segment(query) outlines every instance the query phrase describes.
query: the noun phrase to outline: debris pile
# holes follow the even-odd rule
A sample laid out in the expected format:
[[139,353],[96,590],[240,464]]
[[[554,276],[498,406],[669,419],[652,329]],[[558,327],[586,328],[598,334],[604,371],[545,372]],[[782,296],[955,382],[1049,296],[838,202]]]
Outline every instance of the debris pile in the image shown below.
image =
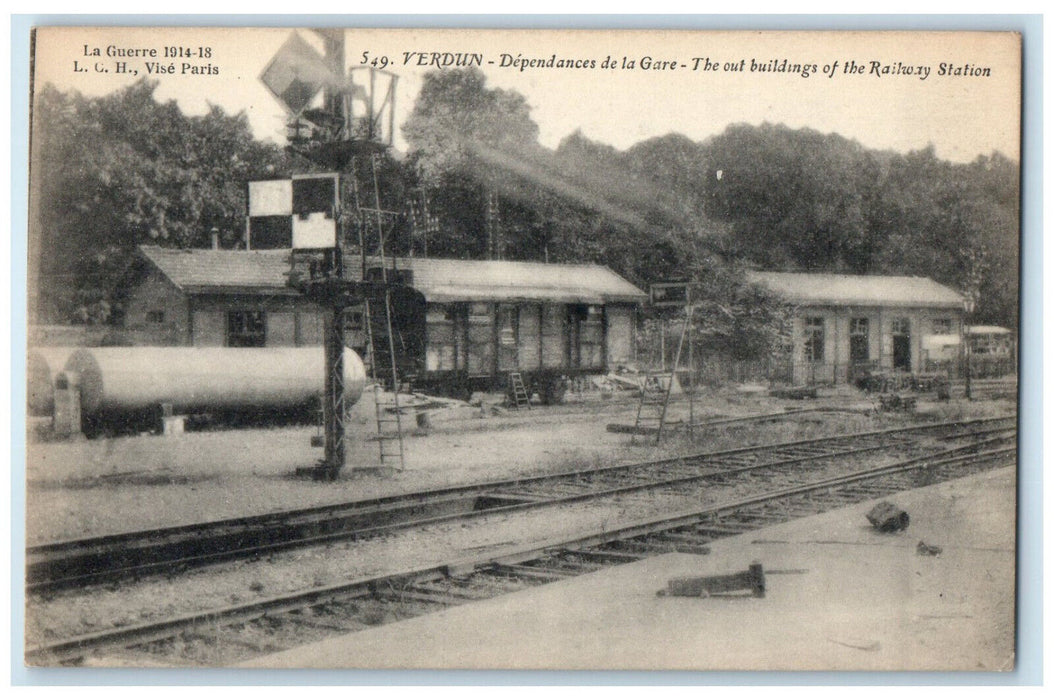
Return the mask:
[[909,515],[892,503],[884,501],[874,506],[867,514],[867,518],[873,527],[881,532],[891,533],[907,529],[910,522]]

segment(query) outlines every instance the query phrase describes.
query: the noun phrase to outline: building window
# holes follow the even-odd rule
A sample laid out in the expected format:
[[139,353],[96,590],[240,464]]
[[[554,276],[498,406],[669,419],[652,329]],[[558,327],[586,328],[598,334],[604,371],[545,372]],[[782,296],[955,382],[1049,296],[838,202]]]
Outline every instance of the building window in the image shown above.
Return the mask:
[[603,308],[599,306],[589,306],[581,323],[579,336],[580,348],[580,367],[602,368],[604,363],[603,352]]
[[824,319],[821,317],[812,317],[804,319],[805,340],[804,347],[804,355],[806,361],[818,363],[824,361],[825,328]]
[[146,319],[148,323],[155,324],[159,325],[165,323],[165,312],[158,310],[154,310],[152,311],[148,311],[146,315]]
[[952,334],[952,319],[948,318],[938,318],[933,320],[932,327],[932,333],[936,335],[947,335]]
[[266,343],[265,313],[261,311],[228,311],[227,316],[227,347],[264,347]]

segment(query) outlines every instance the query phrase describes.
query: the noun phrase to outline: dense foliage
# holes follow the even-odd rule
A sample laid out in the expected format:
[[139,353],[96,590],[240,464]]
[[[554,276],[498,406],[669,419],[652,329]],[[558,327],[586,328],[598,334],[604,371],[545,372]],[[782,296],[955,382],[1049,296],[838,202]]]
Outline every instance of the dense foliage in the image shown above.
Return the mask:
[[[417,214],[391,224],[390,251],[468,258],[499,254],[505,258],[604,263],[643,287],[656,280],[687,277],[695,286],[704,343],[735,356],[758,356],[770,342],[780,314],[774,301],[743,283],[742,268],[924,275],[977,296],[976,320],[1012,326],[1017,324],[1019,193],[1019,164],[996,153],[963,165],[940,160],[931,148],[904,154],[874,151],[837,135],[776,125],[734,125],[702,143],[674,134],[641,142],[623,152],[572,133],[555,150],[542,147],[525,98],[512,91],[489,88],[478,69],[429,74],[403,129],[410,151],[402,161],[385,157],[381,171],[382,209],[405,209],[413,199]],[[244,115],[228,116],[216,107],[203,117],[185,117],[174,103],[158,103],[151,83],[143,82],[105,97],[89,98],[44,87],[36,100],[33,183],[40,233],[32,243],[41,260],[43,318],[54,322],[107,320],[121,272],[136,245],[146,242],[182,247],[205,245],[214,226],[229,247],[242,235],[246,181],[308,168],[274,146],[254,142]],[[357,193],[373,206],[369,178],[358,172],[366,187]]]
[[[927,276],[977,298],[975,321],[1017,326],[1019,236],[1019,165],[997,153],[961,165],[937,159],[933,147],[905,154],[870,150],[838,135],[776,125],[735,125],[701,143],[675,133],[641,142],[622,152],[575,132],[552,151],[539,146],[523,100],[486,87],[481,74],[473,70],[428,76],[405,132],[423,186],[431,195],[439,223],[433,238],[451,255],[483,255],[485,192],[495,190],[500,198],[500,228],[507,257],[556,261],[593,261],[606,264],[643,286],[657,280],[690,276],[699,296],[729,313],[710,314],[710,345],[727,347],[730,353],[755,355],[772,336],[779,314],[769,298],[743,284],[740,268]],[[486,105],[477,113],[460,105]]]
[[53,322],[105,322],[114,314],[114,298],[136,246],[144,242],[175,247],[208,246],[211,229],[217,228],[225,245],[232,247],[243,236],[247,180],[269,177],[286,167],[287,156],[280,148],[259,143],[253,137],[244,114],[229,116],[216,106],[201,117],[184,116],[174,101],[162,104],[154,98],[156,83],[142,81],[104,97],[90,98],[44,86],[36,97],[34,119],[32,173],[34,212],[37,219],[31,244],[31,268],[39,260],[40,292],[39,318]]

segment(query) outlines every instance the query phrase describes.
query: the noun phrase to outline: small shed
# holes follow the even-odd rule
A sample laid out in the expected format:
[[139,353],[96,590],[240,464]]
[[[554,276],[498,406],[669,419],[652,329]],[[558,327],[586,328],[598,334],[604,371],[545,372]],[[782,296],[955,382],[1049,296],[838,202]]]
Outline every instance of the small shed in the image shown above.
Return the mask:
[[248,347],[271,347],[320,345],[322,341],[322,320],[317,307],[286,284],[290,266],[288,250],[251,251],[216,249],[174,249],[143,245],[139,249],[139,256],[125,296],[122,325],[127,341],[134,345],[168,346],[172,345]]
[[993,325],[971,325],[966,328],[971,355],[1009,356],[1015,354],[1015,344],[1013,331],[1007,328]]
[[837,383],[853,381],[866,372],[878,369],[918,373],[924,371],[926,359],[934,344],[926,340],[932,336],[962,335],[963,297],[957,292],[926,277],[749,271],[747,280],[767,287],[795,309],[786,332],[785,358],[785,378],[795,384],[816,383]]

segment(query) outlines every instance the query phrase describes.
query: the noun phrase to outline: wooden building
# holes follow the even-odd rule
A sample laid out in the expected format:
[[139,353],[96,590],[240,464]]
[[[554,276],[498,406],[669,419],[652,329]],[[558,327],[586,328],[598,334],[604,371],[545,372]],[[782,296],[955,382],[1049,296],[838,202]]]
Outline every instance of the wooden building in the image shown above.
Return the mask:
[[[399,373],[421,389],[460,394],[503,386],[510,372],[518,372],[546,398],[558,391],[559,378],[606,371],[633,361],[638,307],[647,299],[645,293],[606,267],[595,265],[566,265],[504,261],[472,261],[425,258],[389,259],[390,277],[407,286],[394,305]],[[289,250],[243,251],[208,249],[178,250],[144,245],[124,305],[123,325],[130,342],[141,345],[246,346],[291,346],[322,344],[322,317],[318,308],[286,284],[289,267]],[[365,338],[362,312],[351,309],[346,316],[348,344],[364,352]],[[361,266],[349,265],[349,278],[361,277]],[[369,265],[366,277],[378,277],[380,269]]]
[[963,300],[959,293],[928,278],[903,276],[849,275],[750,271],[747,278],[770,289],[795,308],[786,335],[786,380],[797,384],[854,382],[862,373],[877,370],[892,370],[916,374],[924,371],[928,348],[927,339],[933,336],[962,335]]
[[141,245],[139,260],[130,278],[123,306],[122,326],[128,341],[135,345],[166,345],[253,347],[321,345],[322,325],[318,309],[285,283],[289,267],[289,250],[252,251],[209,249],[173,249]]

